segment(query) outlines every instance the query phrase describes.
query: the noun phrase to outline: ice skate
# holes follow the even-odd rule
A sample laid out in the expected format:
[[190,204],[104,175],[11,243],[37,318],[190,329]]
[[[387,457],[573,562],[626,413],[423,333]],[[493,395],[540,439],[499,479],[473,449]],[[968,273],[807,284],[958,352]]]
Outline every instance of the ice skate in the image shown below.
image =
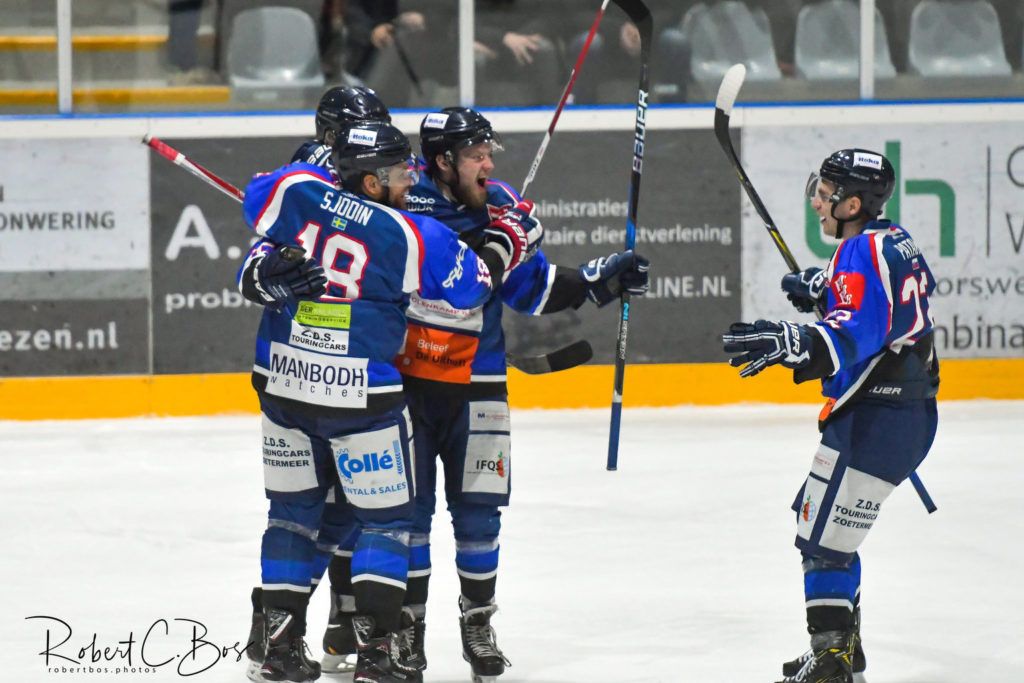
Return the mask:
[[263,610],[266,635],[266,648],[263,662],[255,673],[254,681],[288,681],[292,683],[306,683],[318,679],[321,673],[319,665],[309,660],[305,653],[306,646],[298,624],[291,613],[285,610],[274,608],[267,608]]
[[[854,629],[852,635],[854,648],[852,661],[853,683],[866,683],[865,673],[866,667],[866,660],[860,635],[861,614],[858,606],[854,611]],[[793,676],[809,661],[814,658],[814,651],[809,649],[799,657],[783,664],[782,671],[784,676]]]
[[[409,659],[411,652],[407,639],[400,633],[382,633],[375,630],[373,618],[361,615],[353,617],[352,622],[358,648],[358,654],[352,683],[421,683],[423,679],[421,671],[415,668]],[[403,622],[407,618],[403,613]],[[410,624],[412,620],[410,613],[409,618]]]
[[511,664],[498,647],[494,630],[490,624],[490,618],[497,610],[497,606],[492,604],[463,610],[460,620],[460,626],[463,648],[463,657],[471,666],[473,683],[493,683]]
[[812,647],[810,652],[793,661],[785,663],[784,667],[792,669],[793,664],[803,659],[803,662],[795,672],[785,676],[779,683],[853,683],[852,663],[854,644],[854,636],[852,632],[831,631],[812,635]]
[[354,672],[356,667],[357,649],[356,639],[352,624],[353,613],[346,613],[341,610],[341,596],[336,594],[332,593],[332,604],[328,624],[323,639],[323,648],[325,653],[321,661],[322,672],[328,674],[341,674]]

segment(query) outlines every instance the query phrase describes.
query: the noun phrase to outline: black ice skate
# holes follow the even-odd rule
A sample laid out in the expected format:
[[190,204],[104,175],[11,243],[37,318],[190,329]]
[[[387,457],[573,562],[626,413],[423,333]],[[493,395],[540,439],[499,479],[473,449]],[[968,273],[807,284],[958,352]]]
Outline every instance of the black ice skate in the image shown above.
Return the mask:
[[306,658],[305,647],[299,625],[290,611],[274,608],[263,609],[266,637],[266,648],[263,661],[256,674],[255,681],[288,681],[292,683],[305,683],[318,679],[321,673],[319,665]]
[[853,632],[830,631],[812,635],[812,647],[811,652],[792,662],[788,662],[783,666],[791,668],[795,661],[804,660],[797,671],[784,677],[779,683],[854,683],[852,664],[855,638]]
[[255,587],[252,592],[251,599],[253,610],[250,632],[248,638],[245,651],[249,661],[246,674],[251,681],[259,681],[259,671],[263,662],[266,648],[265,635],[265,622],[262,607],[262,587]]
[[[854,611],[854,629],[852,635],[854,648],[852,662],[853,683],[867,683],[864,673],[866,669],[866,658],[863,648],[860,633],[861,616],[859,606]],[[784,676],[793,676],[810,660],[814,658],[814,651],[810,649],[799,657],[783,664],[782,671]]]
[[408,649],[407,663],[413,668],[420,672],[426,671],[427,661],[425,653],[425,620],[417,619],[409,608],[403,608],[403,626],[399,635],[403,651]]
[[332,674],[352,673],[355,669],[357,648],[355,633],[352,624],[353,613],[343,612],[341,608],[341,596],[332,592],[332,602],[328,625],[323,638],[323,647],[325,654],[321,663],[323,673]]
[[[490,618],[497,610],[497,606],[492,604],[463,610],[460,622],[464,658],[471,666],[473,683],[493,683],[497,677],[504,673],[506,667],[512,665],[496,644],[496,635],[490,624]],[[460,599],[460,609],[462,604]]]
[[376,631],[373,618],[367,616],[357,615],[352,618],[352,622],[358,649],[353,683],[421,683],[423,679],[422,672],[416,668],[410,660],[411,650],[407,640],[401,633],[384,633]]

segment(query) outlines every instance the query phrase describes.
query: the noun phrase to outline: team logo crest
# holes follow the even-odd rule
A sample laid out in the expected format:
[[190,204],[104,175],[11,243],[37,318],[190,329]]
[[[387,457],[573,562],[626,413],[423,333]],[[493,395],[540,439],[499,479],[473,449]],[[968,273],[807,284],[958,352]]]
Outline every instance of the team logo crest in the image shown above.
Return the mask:
[[498,475],[503,478],[505,477],[505,462],[506,458],[504,457],[503,452],[499,452],[496,464],[496,470]]
[[815,519],[817,511],[817,507],[809,494],[808,494],[801,508],[801,517],[806,522],[810,522]]

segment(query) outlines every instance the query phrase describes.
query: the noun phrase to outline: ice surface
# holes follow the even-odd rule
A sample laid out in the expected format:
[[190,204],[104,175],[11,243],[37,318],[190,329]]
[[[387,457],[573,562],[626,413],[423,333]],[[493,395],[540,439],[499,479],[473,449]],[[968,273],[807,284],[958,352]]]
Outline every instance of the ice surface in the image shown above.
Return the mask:
[[[779,664],[805,649],[801,577],[789,505],[809,466],[817,441],[814,405],[625,410],[619,472],[605,472],[608,411],[514,412],[514,503],[505,515],[495,627],[513,666],[500,681],[541,683],[638,681],[752,683],[776,681]],[[65,422],[0,422],[0,493],[4,550],[0,557],[0,681],[179,681],[176,664],[186,673],[211,666],[190,681],[244,681],[244,666],[231,656],[213,665],[212,646],[200,646],[197,659],[186,657],[191,645],[190,618],[208,628],[206,640],[229,647],[248,635],[250,587],[258,580],[259,537],[265,521],[257,417],[153,419]],[[872,683],[1018,683],[1024,680],[1024,599],[1020,588],[1024,567],[1024,451],[1024,402],[941,403],[938,439],[921,473],[940,509],[929,518],[908,484],[895,491],[862,551],[864,637]],[[447,512],[443,509],[435,521],[427,644],[429,681],[467,681],[458,641],[455,573]],[[73,658],[95,638],[100,651],[134,635],[132,666],[142,667],[140,640],[156,621],[145,652],[151,663],[183,655],[149,674],[48,673],[42,655],[49,625],[52,651]],[[310,611],[310,644],[317,653],[327,610],[326,591],[316,592]],[[74,628],[70,641],[55,621],[25,619],[34,615],[57,616]],[[95,665],[111,669],[128,663],[118,656]],[[51,658],[50,667],[75,665]]]

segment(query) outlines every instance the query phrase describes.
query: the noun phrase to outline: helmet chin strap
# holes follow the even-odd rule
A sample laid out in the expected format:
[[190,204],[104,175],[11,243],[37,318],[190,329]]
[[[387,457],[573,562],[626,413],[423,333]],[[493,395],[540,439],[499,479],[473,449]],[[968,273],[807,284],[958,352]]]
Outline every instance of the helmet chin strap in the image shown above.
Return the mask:
[[[857,214],[851,217],[845,219],[841,219],[834,213],[840,202],[831,202],[831,208],[830,213],[831,217],[837,221],[837,227],[835,236],[834,236],[837,241],[842,241],[843,237],[844,228],[847,223],[857,220],[864,216],[863,205],[859,210]],[[858,195],[850,195],[854,197]]]

